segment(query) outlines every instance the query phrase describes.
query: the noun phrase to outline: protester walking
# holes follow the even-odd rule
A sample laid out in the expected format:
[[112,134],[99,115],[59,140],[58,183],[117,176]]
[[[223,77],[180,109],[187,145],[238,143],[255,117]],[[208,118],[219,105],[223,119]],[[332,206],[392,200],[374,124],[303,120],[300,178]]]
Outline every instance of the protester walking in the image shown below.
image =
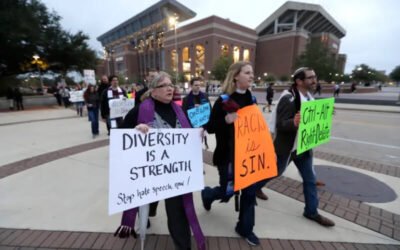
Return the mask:
[[17,110],[24,110],[23,100],[23,96],[21,92],[20,91],[19,87],[16,87],[14,90],[14,100]]
[[340,86],[339,83],[336,83],[334,86],[334,92],[333,96],[335,97],[339,97],[340,90]]
[[305,205],[303,216],[324,226],[329,227],[336,225],[333,221],[323,216],[318,213],[318,203],[317,180],[313,165],[313,151],[309,150],[297,156],[296,149],[297,132],[301,119],[300,112],[301,104],[314,99],[310,93],[313,87],[316,83],[317,77],[313,69],[304,67],[296,70],[293,74],[293,83],[289,91],[284,91],[281,95],[280,99],[274,112],[276,112],[275,124],[270,125],[275,137],[274,142],[275,151],[277,156],[278,176],[282,175],[292,160],[298,169],[303,180],[303,189]]
[[[234,194],[233,188],[234,182],[233,178],[235,169],[234,162],[234,147],[235,143],[234,134],[234,122],[238,117],[236,111],[241,108],[252,105],[257,102],[249,89],[254,79],[253,69],[250,63],[246,62],[237,62],[230,66],[222,88],[223,94],[216,101],[213,107],[207,129],[210,134],[215,133],[216,139],[216,147],[213,156],[213,163],[217,166],[219,175],[219,186],[212,188],[207,186],[201,193],[204,208],[208,211],[210,210],[213,202],[217,200],[221,200],[221,202],[228,202]],[[255,223],[255,213],[256,197],[255,192],[265,184],[265,181],[261,181],[245,188],[240,191],[239,219],[236,225],[235,230],[241,237],[245,238],[249,245],[255,246],[261,244],[253,230]]]
[[70,104],[69,98],[70,98],[69,90],[64,86],[62,86],[59,91],[61,97],[63,101],[65,109],[66,107],[67,109]]
[[58,106],[62,106],[62,98],[59,92],[59,88],[58,85],[53,85],[51,88],[51,92],[56,99]]
[[[211,108],[211,105],[208,97],[206,93],[200,91],[201,82],[201,78],[192,78],[190,82],[191,90],[188,95],[183,98],[182,107],[188,118],[188,110],[189,110],[204,104],[208,104]],[[203,139],[207,150],[209,148],[207,140],[207,136],[205,131]],[[202,125],[202,127],[206,130],[208,121],[206,124]]]
[[84,93],[84,98],[88,112],[89,121],[91,122],[91,127],[92,137],[94,138],[99,135],[99,115],[98,117],[99,111],[99,107],[98,109],[99,103],[99,97],[97,92],[96,91],[95,86],[90,84]]
[[[83,100],[81,101],[77,101],[74,103],[77,113],[78,116],[82,117],[83,115],[83,108],[84,102]],[[85,91],[81,88],[83,87],[79,84],[77,84],[75,88],[75,91]]]
[[14,90],[10,87],[7,88],[6,98],[8,101],[9,106],[9,110],[14,110]]
[[[148,91],[143,94],[143,102],[133,108],[126,116],[123,123],[122,128],[135,128],[143,133],[147,133],[150,128],[191,128],[190,124],[181,108],[172,101],[174,86],[171,81],[171,77],[166,72],[160,72],[148,86]],[[200,228],[194,208],[193,203],[192,193],[185,194],[165,199],[165,205],[168,229],[176,250],[191,249],[191,234],[190,229],[191,227],[198,244],[198,249],[205,249],[205,240]],[[121,225],[115,234],[121,237],[127,237],[134,231],[134,223],[136,218],[137,208],[124,211]]]
[[121,126],[123,119],[121,118],[110,118],[110,112],[109,101],[113,99],[120,99],[128,97],[125,91],[125,90],[119,87],[118,77],[114,75],[113,75],[109,77],[109,81],[111,82],[111,86],[103,91],[101,99],[101,116],[103,120],[107,123],[108,135],[110,135],[110,129],[113,128],[117,128]]
[[100,101],[101,101],[100,98],[101,99],[103,91],[109,88],[110,86],[109,80],[107,76],[105,75],[104,74],[101,78],[100,83],[97,90],[98,96]]
[[270,83],[266,89],[266,99],[267,103],[266,104],[263,108],[263,110],[264,112],[266,108],[268,108],[268,112],[269,112],[273,111],[271,110],[273,98],[274,96],[274,92],[273,87],[274,83]]

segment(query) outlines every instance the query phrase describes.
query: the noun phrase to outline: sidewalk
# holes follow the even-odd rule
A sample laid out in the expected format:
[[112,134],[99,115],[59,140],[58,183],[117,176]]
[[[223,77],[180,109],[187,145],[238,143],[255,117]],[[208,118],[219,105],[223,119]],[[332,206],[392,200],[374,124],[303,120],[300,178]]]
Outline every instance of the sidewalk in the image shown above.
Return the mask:
[[[90,125],[85,117],[78,117],[73,110],[60,108],[41,110],[30,110],[15,112],[3,112],[0,117],[0,132],[3,136],[0,145],[0,249],[17,249],[21,247],[28,249],[140,249],[140,242],[133,239],[122,240],[111,236],[120,221],[120,215],[108,216],[107,210],[108,194],[108,141],[105,125],[101,123],[101,135],[93,140],[90,133]],[[361,248],[396,249],[400,248],[400,181],[400,168],[367,162],[317,151],[315,162],[317,172],[327,166],[371,178],[389,186],[396,195],[395,199],[386,202],[374,203],[350,199],[336,192],[331,179],[321,179],[328,185],[320,189],[320,210],[322,214],[334,220],[337,226],[331,228],[324,228],[302,217],[302,212],[304,207],[301,180],[294,166],[289,166],[284,176],[269,183],[265,191],[269,197],[268,201],[257,201],[255,233],[262,239],[262,245],[256,249],[356,249]],[[194,198],[198,217],[207,239],[208,249],[250,249],[245,241],[236,235],[234,228],[238,215],[234,210],[233,201],[228,204],[215,202],[210,212],[205,211],[201,204],[200,193],[196,191]],[[160,204],[156,218],[151,218],[152,222],[145,249],[173,249],[172,240],[168,235],[164,205]],[[207,185],[216,185],[218,181],[217,170],[211,165],[211,152],[215,146],[214,136],[209,136],[210,151],[204,151],[205,181]]]

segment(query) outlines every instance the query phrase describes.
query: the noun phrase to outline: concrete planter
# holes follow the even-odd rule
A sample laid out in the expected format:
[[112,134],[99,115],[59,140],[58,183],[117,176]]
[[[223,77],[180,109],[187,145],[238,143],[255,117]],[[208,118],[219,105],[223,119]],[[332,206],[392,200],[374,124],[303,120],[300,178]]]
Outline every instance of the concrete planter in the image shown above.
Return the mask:
[[[33,107],[48,106],[52,106],[57,105],[57,103],[56,98],[52,95],[42,95],[40,96],[23,96],[23,101],[24,107]],[[3,98],[0,98],[0,110],[9,109],[9,99],[8,101],[5,97],[1,97]]]

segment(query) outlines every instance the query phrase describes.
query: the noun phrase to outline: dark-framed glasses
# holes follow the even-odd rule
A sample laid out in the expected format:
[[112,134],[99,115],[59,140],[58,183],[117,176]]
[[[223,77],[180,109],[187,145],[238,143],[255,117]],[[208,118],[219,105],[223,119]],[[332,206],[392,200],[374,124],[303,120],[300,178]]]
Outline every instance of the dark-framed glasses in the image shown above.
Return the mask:
[[155,87],[156,88],[168,88],[166,87],[174,88],[174,84],[168,83],[170,84],[164,83],[166,84],[161,84]]

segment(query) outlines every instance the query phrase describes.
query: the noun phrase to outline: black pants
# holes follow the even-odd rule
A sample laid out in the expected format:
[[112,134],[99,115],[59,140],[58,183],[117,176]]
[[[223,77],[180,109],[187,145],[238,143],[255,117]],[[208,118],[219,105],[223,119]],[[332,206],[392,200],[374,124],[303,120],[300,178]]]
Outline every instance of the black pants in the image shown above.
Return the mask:
[[159,203],[158,201],[156,202],[150,203],[149,215],[150,217],[154,217],[156,216],[158,204]]
[[21,100],[15,100],[17,110],[24,110],[23,101]]
[[[267,180],[262,180],[247,187],[241,190],[240,200],[239,219],[236,225],[236,228],[239,233],[244,236],[247,236],[253,233],[253,229],[255,224],[255,219],[256,191],[262,188],[265,184]],[[201,192],[205,199],[212,203],[217,200],[226,200],[227,198],[226,192],[225,171],[228,167],[223,165],[218,167],[219,175],[220,179],[219,181],[220,185],[213,188],[207,187]]]
[[176,250],[186,250],[191,249],[191,233],[189,223],[186,216],[184,209],[183,202],[183,196],[177,196],[165,200],[165,205],[167,217],[167,221],[169,232],[173,240]]

